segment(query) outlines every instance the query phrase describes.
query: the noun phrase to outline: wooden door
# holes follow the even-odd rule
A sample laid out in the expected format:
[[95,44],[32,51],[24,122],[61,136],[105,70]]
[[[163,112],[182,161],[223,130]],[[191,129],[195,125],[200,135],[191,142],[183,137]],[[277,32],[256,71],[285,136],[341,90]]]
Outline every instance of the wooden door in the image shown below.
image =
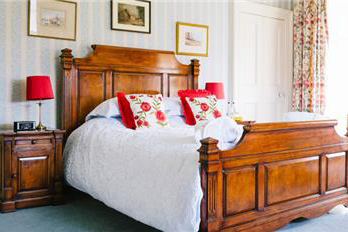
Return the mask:
[[258,122],[268,122],[280,119],[283,113],[289,111],[290,107],[290,103],[292,70],[292,22],[291,11],[281,9],[254,3],[249,3],[236,1],[233,5],[233,10],[234,14],[233,19],[233,67],[232,98],[236,105],[238,112],[246,119],[255,120]]
[[54,169],[54,151],[53,146],[47,145],[49,146],[34,145],[36,146],[16,146],[14,153],[12,157],[12,184],[17,201],[18,200],[29,198],[48,196],[53,190]]

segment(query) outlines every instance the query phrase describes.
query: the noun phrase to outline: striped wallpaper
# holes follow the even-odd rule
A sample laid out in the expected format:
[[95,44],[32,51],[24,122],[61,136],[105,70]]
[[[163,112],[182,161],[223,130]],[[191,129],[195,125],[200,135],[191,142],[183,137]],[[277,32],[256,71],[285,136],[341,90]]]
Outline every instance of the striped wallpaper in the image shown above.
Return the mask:
[[[43,123],[50,127],[57,127],[59,122],[60,74],[60,65],[59,60],[60,50],[67,47],[72,49],[76,57],[84,56],[90,52],[90,45],[94,43],[130,47],[166,50],[175,50],[175,23],[178,21],[210,25],[209,57],[198,57],[201,61],[201,77],[198,85],[203,88],[205,81],[228,81],[228,38],[229,22],[228,1],[224,0],[152,0],[152,33],[148,34],[114,31],[110,30],[110,0],[78,0],[78,20],[77,41],[70,41],[40,38],[27,36],[28,0],[0,0],[0,129],[11,129],[13,121],[24,120],[37,120],[37,107],[35,102],[26,102],[25,97],[25,80],[27,75],[50,75],[56,99],[45,101],[43,107]],[[290,9],[292,5],[290,0],[252,0],[275,6]],[[178,56],[179,61],[187,64],[192,57],[184,56]]]

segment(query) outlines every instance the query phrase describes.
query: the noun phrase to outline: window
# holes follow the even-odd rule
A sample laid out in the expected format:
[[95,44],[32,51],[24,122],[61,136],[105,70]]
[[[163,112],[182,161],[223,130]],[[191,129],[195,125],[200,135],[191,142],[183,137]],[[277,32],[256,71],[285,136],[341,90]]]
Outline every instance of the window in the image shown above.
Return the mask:
[[327,101],[326,110],[326,114],[333,118],[338,119],[339,123],[337,129],[340,134],[345,134],[347,125],[348,105],[348,31],[348,0],[330,0],[327,2],[328,6],[328,18],[329,40],[326,71],[327,77],[327,84],[326,95]]

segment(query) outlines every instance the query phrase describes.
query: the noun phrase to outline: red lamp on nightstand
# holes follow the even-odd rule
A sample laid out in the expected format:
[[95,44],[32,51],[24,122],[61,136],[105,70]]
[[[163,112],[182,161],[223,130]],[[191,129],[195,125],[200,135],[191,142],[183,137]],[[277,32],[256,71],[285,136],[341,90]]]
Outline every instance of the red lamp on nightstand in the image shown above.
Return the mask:
[[211,93],[213,95],[215,95],[218,100],[225,99],[224,92],[224,87],[222,82],[207,82],[205,86],[205,89]]
[[42,102],[40,101],[44,100],[53,99],[54,97],[50,80],[50,76],[28,76],[27,79],[27,87],[26,96],[27,100],[38,100],[39,112],[39,123],[36,128],[39,131],[45,130],[46,128],[41,122],[41,110]]
[[[206,85],[205,89],[211,92],[211,94],[215,95],[219,101],[220,100],[225,99],[224,92],[224,87],[222,82],[207,82]],[[229,101],[228,104],[227,102],[228,106],[227,115],[232,118],[236,121],[242,121],[242,117],[240,115],[237,111],[233,101],[232,106]]]

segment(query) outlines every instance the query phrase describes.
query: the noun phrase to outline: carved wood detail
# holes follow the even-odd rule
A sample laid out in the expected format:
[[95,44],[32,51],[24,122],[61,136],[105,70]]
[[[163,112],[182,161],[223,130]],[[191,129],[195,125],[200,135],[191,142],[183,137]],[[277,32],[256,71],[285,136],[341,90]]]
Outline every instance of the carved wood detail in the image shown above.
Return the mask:
[[217,173],[213,173],[212,175],[211,172],[208,176],[208,190],[207,194],[208,198],[207,200],[208,204],[208,216],[211,217],[216,217],[216,204],[217,186]]
[[[244,126],[245,132],[240,142],[233,149],[222,151],[218,149],[216,140],[208,138],[201,141],[200,156],[202,180],[202,187],[205,196],[202,202],[201,231],[273,231],[283,226],[292,220],[301,217],[311,218],[319,216],[331,209],[338,204],[348,204],[347,183],[347,163],[348,139],[337,134],[334,127],[337,123],[334,119],[324,121],[256,124]],[[204,174],[213,172],[217,179],[218,186],[222,185],[213,196],[209,196],[212,192],[213,185],[206,181]],[[206,208],[211,206],[213,198],[217,204],[215,214],[204,214]],[[223,201],[218,200],[219,196],[223,196]],[[222,175],[223,182],[218,178]],[[224,212],[220,217],[219,212]]]
[[66,130],[68,135],[75,129],[84,122],[84,118],[92,109],[105,100],[115,96],[118,91],[129,93],[144,91],[156,91],[166,96],[177,96],[177,91],[181,89],[189,89],[198,88],[199,64],[199,60],[192,60],[190,65],[185,65],[178,62],[173,52],[109,46],[99,45],[92,45],[93,52],[85,58],[74,58],[70,49],[62,49],[61,60],[63,71],[63,83],[61,127]]

